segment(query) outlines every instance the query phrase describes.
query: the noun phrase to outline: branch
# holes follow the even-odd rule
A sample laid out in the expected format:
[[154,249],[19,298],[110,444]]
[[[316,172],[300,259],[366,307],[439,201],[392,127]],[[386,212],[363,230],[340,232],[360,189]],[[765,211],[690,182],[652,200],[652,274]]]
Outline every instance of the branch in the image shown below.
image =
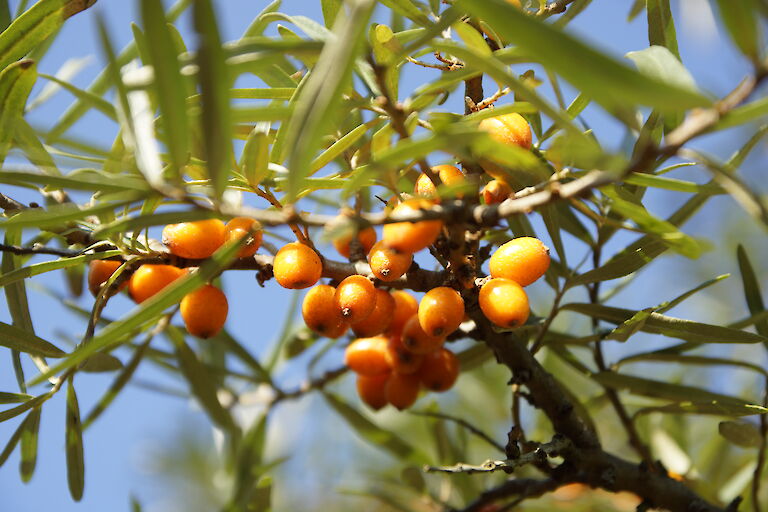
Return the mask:
[[306,381],[297,388],[291,391],[287,391],[274,387],[275,395],[270,403],[270,407],[284,400],[288,400],[300,398],[312,391],[317,390],[322,390],[330,383],[349,372],[349,367],[343,366],[336,369],[327,371],[321,376],[315,379]]
[[63,257],[65,258],[78,256],[82,254],[83,251],[57,249],[48,247],[38,244],[36,244],[31,247],[26,247],[4,244],[0,244],[0,252],[9,252],[18,255],[43,254],[53,255]]
[[542,19],[545,19],[553,15],[562,13],[566,11],[567,6],[576,0],[557,0],[541,8],[536,12],[536,16]]
[[538,497],[548,492],[553,491],[564,484],[565,482],[553,479],[510,479],[497,487],[483,492],[463,509],[456,509],[449,512],[480,512],[488,504],[513,496],[525,497],[526,498]]
[[1,193],[0,194],[0,207],[7,212],[11,212],[25,209],[28,207],[23,204]]

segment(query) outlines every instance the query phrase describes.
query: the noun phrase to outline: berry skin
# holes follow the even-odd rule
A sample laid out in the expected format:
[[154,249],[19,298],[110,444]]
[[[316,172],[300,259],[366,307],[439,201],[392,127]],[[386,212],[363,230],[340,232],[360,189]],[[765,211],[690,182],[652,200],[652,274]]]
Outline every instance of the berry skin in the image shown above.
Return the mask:
[[522,237],[513,239],[499,247],[490,258],[490,277],[511,279],[522,286],[529,285],[541,277],[549,269],[550,262],[549,249],[538,239],[531,237]]
[[193,335],[202,338],[209,338],[216,335],[222,328],[225,323],[228,312],[228,304],[225,294],[219,289],[211,285],[206,285],[184,296],[180,304],[180,311],[188,332]]
[[[441,183],[448,186],[457,185],[466,183],[466,179],[463,173],[456,167],[452,165],[439,165],[432,167],[432,171],[438,176]],[[414,195],[425,197],[431,199],[439,200],[439,195],[435,186],[426,174],[421,174],[416,182],[414,190]],[[460,198],[463,196],[460,192],[455,195]]]
[[509,197],[512,193],[511,187],[504,182],[499,180],[491,180],[482,190],[483,201],[488,205],[501,203]]
[[395,309],[393,313],[393,318],[388,330],[389,335],[400,335],[406,322],[412,317],[416,315],[418,311],[418,302],[413,296],[406,292],[401,290],[397,290],[390,292],[395,301]]
[[[435,242],[442,229],[443,223],[439,220],[426,220],[415,222],[402,222],[387,224],[383,226],[383,241],[389,247],[400,252],[413,253],[425,248]],[[399,204],[392,210],[392,214],[403,213],[408,213],[430,208],[433,204],[427,199],[411,199]]]
[[[357,237],[364,252],[367,255],[376,242],[377,238],[377,235],[373,227],[368,227],[357,233]],[[333,244],[338,253],[346,258],[350,258],[350,246],[352,238],[351,233],[350,235],[334,239]]]
[[224,223],[216,218],[205,220],[166,225],[162,232],[162,241],[174,255],[184,258],[193,259],[201,259],[208,258],[225,242],[226,230]]
[[525,149],[530,149],[532,144],[532,133],[529,125],[523,116],[517,113],[511,113],[495,117],[484,119],[479,123],[479,129],[488,132],[493,139],[504,144],[518,146]]
[[334,302],[343,317],[350,324],[361,322],[365,319],[374,311],[377,297],[375,288],[372,282],[366,277],[359,275],[351,275],[344,279],[338,286],[334,295]]
[[364,319],[351,325],[353,331],[359,337],[368,337],[377,335],[387,330],[392,321],[395,308],[395,300],[387,291],[380,289],[375,289],[375,305],[373,311]]
[[402,335],[402,341],[407,350],[415,354],[426,354],[438,349],[444,344],[445,338],[441,336],[437,337],[431,336],[424,331],[421,326],[417,315],[413,315],[406,323],[403,328]]
[[320,335],[330,338],[337,338],[344,334],[349,326],[334,303],[335,287],[328,285],[321,284],[310,289],[304,298],[302,305],[302,312],[303,318],[306,324],[311,330]]
[[402,342],[401,338],[399,337],[390,337],[387,344],[386,358],[389,365],[394,372],[401,374],[412,374],[417,372],[421,367],[424,355],[415,354],[406,349]]
[[465,312],[464,302],[457,290],[447,287],[437,287],[427,292],[420,302],[418,310],[418,320],[424,332],[433,337],[446,337],[457,329],[463,320]]
[[139,267],[130,278],[129,285],[129,294],[135,302],[140,303],[156,294],[176,279],[181,277],[187,272],[183,269],[169,265],[151,265],[147,264]]
[[387,339],[381,336],[366,338],[358,338],[348,345],[345,351],[345,365],[358,374],[369,376],[385,374],[389,373],[391,369],[386,359]]
[[393,372],[385,386],[385,394],[387,401],[401,411],[408,408],[414,404],[418,397],[420,389],[420,381],[417,375],[400,374]]
[[[111,260],[94,260],[89,262],[88,281],[88,287],[92,295],[96,298],[102,286],[122,264],[124,262]],[[128,284],[127,280],[120,285],[119,290],[124,289]]]
[[459,372],[459,362],[455,355],[449,350],[442,348],[424,356],[424,360],[418,373],[421,383],[426,389],[437,392],[444,392],[451,388],[457,379]]
[[413,258],[413,253],[399,252],[390,248],[381,240],[373,246],[368,254],[368,261],[373,274],[380,280],[386,282],[392,281],[397,279],[406,273],[412,264]]
[[499,327],[511,328],[523,325],[529,316],[529,304],[527,295],[523,288],[517,282],[503,278],[492,278],[482,286],[479,293],[479,305],[486,318]]
[[385,387],[390,375],[388,372],[383,374],[370,376],[362,375],[357,375],[356,385],[358,394],[363,402],[375,410],[379,410],[388,404],[385,391]]
[[261,245],[263,237],[263,232],[261,224],[256,220],[245,217],[237,217],[230,220],[225,226],[225,237],[226,241],[238,240],[247,237],[246,241],[241,247],[237,255],[238,258],[248,258],[253,256],[257,251]]
[[323,267],[319,255],[310,247],[299,242],[292,242],[282,247],[275,256],[273,263],[273,273],[276,280],[282,287],[290,289],[301,289],[313,286],[321,278]]

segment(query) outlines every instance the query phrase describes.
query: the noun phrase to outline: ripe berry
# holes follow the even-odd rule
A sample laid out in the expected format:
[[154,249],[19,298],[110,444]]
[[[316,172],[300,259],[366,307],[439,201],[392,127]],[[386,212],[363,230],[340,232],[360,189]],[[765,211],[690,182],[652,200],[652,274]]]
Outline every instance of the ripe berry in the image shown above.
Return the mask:
[[180,257],[192,259],[201,259],[210,257],[225,241],[226,231],[224,223],[217,219],[208,219],[199,221],[185,222],[177,224],[169,224],[162,230],[162,241],[169,249],[171,253]]
[[525,323],[529,315],[529,304],[527,295],[523,288],[516,282],[505,278],[492,278],[481,287],[479,294],[479,305],[486,318],[498,326],[508,328],[517,327]]
[[530,127],[524,117],[517,113],[510,113],[482,120],[479,124],[479,129],[488,132],[493,139],[504,144],[518,146],[525,149],[530,149],[532,144],[532,136]]
[[501,203],[509,197],[512,192],[511,187],[504,182],[499,180],[491,180],[482,190],[483,201],[488,205]]
[[381,333],[387,330],[392,321],[395,307],[395,300],[387,291],[380,289],[375,289],[375,305],[373,310],[369,315],[358,322],[356,322],[351,325],[353,331],[359,337],[370,337]]
[[[377,235],[373,227],[367,227],[357,233],[357,238],[363,250],[364,254],[368,254],[371,249],[377,241]],[[352,238],[352,234],[337,238],[333,240],[333,244],[338,253],[346,258],[350,258],[350,246]]]
[[[402,222],[387,224],[383,226],[383,241],[387,246],[400,252],[413,253],[425,248],[435,242],[442,229],[442,220],[426,220],[415,222]],[[393,214],[399,213],[404,214],[430,208],[433,203],[425,199],[411,199],[397,205],[393,210]]]
[[392,281],[397,279],[406,273],[412,264],[414,254],[406,252],[399,252],[390,248],[382,241],[375,244],[368,253],[368,261],[373,274],[382,281],[387,282]]
[[129,293],[135,302],[140,303],[154,295],[175,280],[185,274],[185,270],[171,265],[151,265],[147,264],[139,267],[134,273],[129,282]]
[[417,400],[420,389],[420,382],[419,377],[415,375],[401,374],[393,372],[385,386],[385,394],[387,401],[399,410],[403,410],[409,408]]
[[[432,171],[439,177],[439,182],[447,186],[458,185],[465,183],[466,179],[463,173],[457,167],[450,165],[439,165],[432,167]],[[416,182],[414,190],[415,195],[433,199],[439,199],[439,194],[434,184],[426,174],[421,174]],[[463,196],[462,192],[458,192],[454,195],[459,198]]]
[[180,311],[187,330],[192,335],[203,338],[208,338],[217,334],[223,326],[226,320],[228,312],[228,304],[225,294],[214,286],[208,284],[186,295],[180,303]]
[[337,308],[345,319],[351,324],[362,321],[372,313],[375,307],[377,297],[375,288],[369,279],[360,275],[351,275],[344,279],[338,286],[334,295],[334,302]]
[[330,338],[337,338],[346,332],[348,325],[333,301],[336,288],[332,286],[321,284],[309,290],[305,296],[302,305],[302,313],[304,321],[309,328],[318,334]]
[[445,341],[445,337],[441,336],[432,336],[423,331],[417,315],[415,315],[406,322],[402,332],[402,341],[404,346],[411,352],[415,354],[425,354],[433,351],[441,347]]
[[370,376],[362,375],[357,375],[356,385],[358,393],[362,401],[375,410],[379,410],[388,404],[385,391],[386,383],[390,376],[389,372],[384,374]]
[[457,379],[459,372],[459,362],[455,355],[449,350],[442,348],[424,356],[424,360],[418,373],[422,385],[427,389],[437,392],[442,392],[451,388]]
[[399,335],[402,331],[405,324],[409,319],[417,314],[418,310],[418,302],[413,296],[406,292],[401,290],[396,290],[391,292],[395,302],[395,309],[393,313],[393,318],[388,330],[389,335]]
[[282,247],[275,256],[273,263],[273,273],[276,280],[282,287],[290,289],[301,289],[313,286],[322,277],[322,263],[318,254],[310,247],[299,242],[292,242]]
[[427,292],[422,299],[418,309],[418,320],[424,332],[433,337],[446,337],[458,328],[462,321],[465,313],[464,302],[459,293],[454,289],[447,287],[437,287]]
[[550,262],[549,249],[538,239],[531,237],[521,237],[513,239],[499,247],[490,258],[490,275],[495,278],[499,277],[514,280],[522,286],[527,286],[541,277],[549,269]]
[[240,240],[246,238],[237,255],[238,258],[247,258],[253,256],[262,244],[263,232],[261,224],[256,220],[245,217],[237,217],[230,220],[225,226],[225,235],[226,241]]
[[[96,298],[101,288],[102,284],[106,282],[118,268],[122,265],[123,261],[105,260],[94,260],[89,263],[88,282],[88,287],[92,295]],[[120,291],[127,286],[129,282],[125,281],[119,287]]]
[[389,337],[387,346],[386,357],[388,363],[392,370],[400,374],[412,374],[418,371],[421,365],[425,355],[415,354],[406,349],[399,336]]
[[358,338],[348,345],[345,351],[345,365],[358,374],[370,376],[388,373],[391,369],[386,359],[387,339],[381,336],[366,338]]

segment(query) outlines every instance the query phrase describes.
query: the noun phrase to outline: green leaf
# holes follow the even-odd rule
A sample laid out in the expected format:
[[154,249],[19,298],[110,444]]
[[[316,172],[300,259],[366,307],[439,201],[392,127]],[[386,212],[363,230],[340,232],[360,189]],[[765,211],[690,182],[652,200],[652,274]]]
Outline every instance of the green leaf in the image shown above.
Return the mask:
[[727,29],[731,38],[741,51],[744,54],[755,62],[760,58],[760,46],[758,22],[760,18],[756,11],[756,2],[753,0],[740,0],[735,2],[727,0],[717,0],[722,21]]
[[0,346],[4,346],[18,351],[35,355],[59,358],[66,356],[66,353],[47,341],[22,328],[0,322]]
[[417,450],[393,433],[383,429],[372,422],[355,409],[335,395],[325,391],[322,393],[328,403],[350,426],[359,435],[372,445],[390,452],[394,456],[399,459],[410,459],[417,454]]
[[28,60],[21,60],[0,71],[0,166],[3,163],[11,145],[17,120],[22,118],[27,99],[36,80],[37,73],[34,61]]
[[0,3],[0,33],[8,27],[12,20],[10,11],[9,0],[2,0]]
[[720,435],[730,442],[739,446],[747,448],[757,448],[761,446],[763,437],[757,427],[750,423],[743,421],[723,421],[718,424],[718,431]]
[[310,167],[309,175],[313,174],[334,160],[349,149],[371,129],[375,129],[381,122],[379,119],[374,121],[360,125],[351,130],[335,142],[311,162]]
[[242,152],[240,164],[243,175],[248,183],[253,187],[257,187],[269,172],[268,166],[269,162],[269,127],[267,123],[266,127],[257,125],[249,134]]
[[[737,248],[737,258],[747,304],[749,311],[753,315],[763,312],[765,308],[759,283],[747,253],[743,246],[740,243]],[[768,318],[755,323],[755,328],[758,333],[763,336],[768,337]]]
[[0,468],[4,464],[13,452],[16,446],[19,442],[21,438],[22,433],[25,427],[26,418],[17,428],[11,436],[5,446],[2,452],[0,452]]
[[97,353],[90,356],[80,368],[81,371],[92,373],[97,373],[110,372],[122,369],[124,364],[116,357],[106,353]]
[[711,129],[716,131],[741,125],[752,121],[764,118],[768,113],[768,96],[737,107],[729,111],[721,117],[717,124]]
[[257,36],[261,35],[270,23],[266,18],[268,14],[275,12],[281,7],[281,0],[275,0],[268,4],[259,14],[249,26],[243,34],[243,38]]
[[711,101],[702,95],[664,83],[651,76],[633,70],[622,63],[596,50],[574,37],[521,11],[503,0],[462,0],[456,4],[464,7],[473,15],[488,22],[504,39],[516,44],[534,56],[536,60],[549,69],[556,72],[577,88],[608,109],[624,106],[628,103],[675,111],[710,105]]
[[335,21],[338,13],[342,5],[342,0],[321,0],[321,6],[326,28],[331,28]]
[[685,355],[671,352],[666,353],[662,350],[653,352],[637,354],[624,358],[615,363],[616,368],[628,363],[637,362],[669,362],[687,365],[718,366],[734,366],[752,370],[768,377],[768,372],[760,366],[752,363],[741,361],[715,357]]
[[432,23],[426,15],[420,10],[416,6],[412,0],[379,0],[381,3],[393,11],[401,15],[410,19],[419,25],[427,27],[432,25]]
[[26,185],[31,184],[43,186],[52,189],[80,190],[107,193],[111,192],[138,191],[149,192],[149,188],[145,180],[131,176],[110,174],[94,169],[79,169],[62,176],[28,171],[14,170],[0,171],[0,179],[3,183],[17,185]]
[[16,269],[12,271],[0,273],[0,287],[5,287],[10,284],[17,282],[23,279],[51,271],[80,266],[92,260],[98,260],[121,255],[122,251],[117,250],[82,255],[69,258],[62,258],[52,261],[34,264]]
[[[646,5],[648,29],[648,36],[649,44],[665,47],[680,61],[680,56],[677,41],[674,21],[668,0],[647,0]],[[642,0],[638,3],[642,4]]]
[[23,482],[29,482],[33,476],[37,461],[39,430],[42,407],[32,409],[22,424],[23,428],[20,439],[21,445],[20,474]]
[[0,411],[0,422],[3,422],[19,415],[34,407],[37,407],[50,398],[53,395],[49,392],[24,402],[20,405],[13,408]]
[[0,392],[0,404],[20,403],[25,402],[35,397],[31,395],[25,394],[21,394],[5,392]]
[[81,501],[83,494],[85,481],[84,478],[84,459],[82,435],[79,406],[73,383],[73,377],[68,378],[67,396],[66,419],[66,427],[65,431],[66,439],[66,452],[67,474],[68,484],[71,496],[74,501]]
[[66,81],[54,76],[42,73],[39,73],[39,76],[57,84],[65,89],[81,101],[90,108],[95,108],[113,120],[117,120],[117,114],[115,108],[111,103],[100,96],[79,88]]
[[93,206],[82,208],[74,203],[55,204],[46,209],[38,208],[25,210],[0,223],[0,229],[19,228],[45,228],[53,226],[60,226],[66,222],[80,220],[91,215],[100,215],[143,199],[143,195],[130,193],[128,199],[118,201],[98,203]]
[[465,44],[479,54],[484,55],[491,55],[492,51],[481,34],[473,27],[469,23],[463,22],[456,22],[452,27]]
[[624,183],[646,187],[650,187],[679,192],[696,194],[701,193],[705,193],[709,195],[714,195],[721,194],[725,192],[719,185],[713,183],[699,184],[688,181],[671,178],[663,177],[651,174],[633,172],[624,179]]
[[678,88],[682,90],[687,90],[698,94],[699,90],[693,77],[680,61],[678,56],[675,56],[667,47],[654,45],[639,51],[627,52],[626,57],[633,61],[640,72],[649,77],[652,77],[662,82]]

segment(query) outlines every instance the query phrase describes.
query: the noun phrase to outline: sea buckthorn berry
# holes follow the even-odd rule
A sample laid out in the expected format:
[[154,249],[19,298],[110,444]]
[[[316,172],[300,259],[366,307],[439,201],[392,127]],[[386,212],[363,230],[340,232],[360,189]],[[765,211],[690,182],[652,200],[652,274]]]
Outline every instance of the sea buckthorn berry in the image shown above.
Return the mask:
[[390,375],[388,372],[383,374],[370,376],[364,375],[357,375],[356,385],[358,394],[363,402],[373,409],[378,410],[386,406],[388,403],[386,396],[385,387]]
[[[364,254],[368,254],[371,249],[377,241],[377,235],[373,227],[367,227],[357,233],[357,238],[363,250]],[[338,253],[346,258],[350,258],[350,247],[353,234],[348,234],[350,235],[340,237],[333,240],[333,244]]]
[[367,338],[359,338],[353,341],[345,350],[345,365],[355,372],[361,375],[378,375],[389,373],[391,369],[387,361],[386,355],[387,345],[387,338],[380,336]]
[[273,263],[273,273],[276,280],[282,287],[290,289],[301,289],[310,287],[317,283],[322,275],[322,263],[318,254],[310,247],[299,242],[292,242],[282,247],[275,256]]
[[395,309],[393,313],[393,318],[388,330],[389,335],[399,335],[402,331],[405,324],[409,319],[417,314],[418,310],[418,302],[415,297],[404,291],[400,290],[396,290],[391,292],[395,302]]
[[345,319],[351,324],[360,322],[366,318],[374,311],[377,297],[376,290],[372,282],[366,277],[359,275],[351,275],[341,281],[336,289],[334,297],[334,302],[337,308]]
[[501,203],[508,198],[512,193],[511,187],[502,181],[493,179],[482,190],[483,201],[488,205]]
[[351,324],[352,329],[358,337],[368,337],[377,335],[387,330],[392,321],[395,308],[395,300],[387,291],[380,289],[375,289],[375,305],[373,310],[369,315],[358,322]]
[[[466,183],[466,178],[462,172],[456,167],[452,165],[436,165],[430,169],[438,176],[440,183],[447,186],[458,185]],[[414,190],[415,195],[437,200],[439,197],[438,191],[434,184],[426,174],[421,174],[416,182]],[[464,195],[460,192],[456,192],[455,196],[460,198]]]
[[402,341],[404,346],[411,352],[415,354],[425,354],[433,351],[441,347],[445,340],[445,336],[432,336],[426,333],[422,328],[417,315],[413,315],[404,325],[402,333]]
[[139,267],[130,278],[129,285],[129,293],[135,302],[140,303],[154,295],[175,280],[185,274],[185,270],[171,265],[151,265],[147,264]]
[[418,373],[422,385],[427,389],[437,392],[441,392],[446,391],[452,387],[458,377],[459,371],[459,362],[455,355],[449,350],[442,348],[424,356],[424,359]]
[[525,149],[530,149],[532,144],[532,135],[530,127],[524,117],[517,113],[511,113],[490,118],[484,119],[479,123],[479,129],[488,132],[493,139],[504,144],[518,146]]
[[386,357],[388,363],[394,372],[401,374],[412,374],[418,371],[425,356],[420,354],[415,354],[406,349],[402,342],[402,339],[398,336],[393,336],[388,339]]
[[201,338],[209,338],[216,335],[225,324],[228,312],[228,302],[224,293],[219,289],[209,284],[202,287],[186,295],[180,303],[180,312],[188,333]]
[[513,280],[522,286],[527,286],[541,277],[549,269],[550,261],[549,250],[538,238],[528,237],[518,237],[500,246],[493,254],[490,259],[490,273],[493,278],[500,277]]
[[479,294],[479,305],[485,317],[497,326],[509,328],[521,326],[527,319],[529,315],[529,304],[526,292],[517,282],[503,278],[492,278],[481,287]]
[[451,287],[437,287],[427,292],[420,302],[418,310],[418,320],[424,332],[433,337],[446,337],[457,329],[463,320],[465,312],[464,302],[459,293]]
[[385,386],[385,394],[387,401],[399,410],[403,410],[408,408],[414,404],[418,397],[420,389],[420,380],[417,375],[409,374],[401,374],[393,372]]
[[[433,244],[441,232],[443,223],[439,220],[426,220],[414,222],[400,222],[383,225],[383,241],[387,246],[401,252],[414,253]],[[430,208],[433,203],[425,199],[412,199],[399,204],[392,210],[392,214],[404,214]]]
[[375,244],[368,253],[368,261],[373,274],[382,281],[389,282],[397,279],[406,273],[412,264],[413,258],[413,254],[408,252],[399,252],[389,247],[382,241]]
[[247,258],[253,256],[257,251],[261,245],[263,237],[263,232],[261,223],[254,219],[243,217],[237,217],[230,220],[225,226],[225,235],[226,241],[240,240],[246,238],[237,255],[238,258]]
[[346,332],[348,325],[335,304],[334,300],[335,288],[329,285],[320,284],[309,290],[305,296],[302,305],[302,313],[305,323],[311,330],[320,335],[330,338],[337,338]]
[[224,223],[218,219],[208,219],[199,221],[185,222],[165,226],[162,232],[162,241],[174,255],[185,258],[194,259],[208,258],[225,242],[226,232]]
[[[101,287],[123,263],[122,261],[106,260],[94,260],[89,262],[88,283],[88,287],[92,295],[96,297],[100,291]],[[125,281],[120,285],[119,290],[123,289],[128,285],[128,281]]]

